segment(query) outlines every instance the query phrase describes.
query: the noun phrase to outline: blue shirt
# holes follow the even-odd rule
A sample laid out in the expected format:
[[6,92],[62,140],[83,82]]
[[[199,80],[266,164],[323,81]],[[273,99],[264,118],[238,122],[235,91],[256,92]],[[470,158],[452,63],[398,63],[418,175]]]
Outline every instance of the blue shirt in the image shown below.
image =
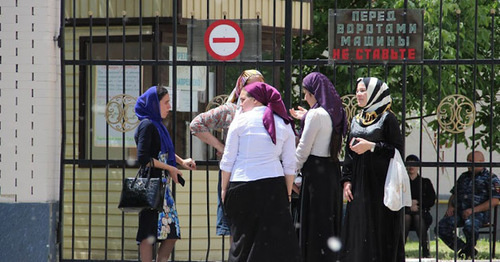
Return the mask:
[[456,195],[458,206],[458,210],[459,214],[463,211],[483,203],[490,199],[490,193],[492,198],[500,198],[500,180],[494,173],[491,177],[491,185],[490,182],[490,174],[488,169],[484,168],[481,172],[475,175],[474,182],[475,189],[473,194],[473,179],[472,172],[468,171],[463,173],[458,179],[456,185],[452,188],[450,192],[455,195],[455,186],[457,189]]

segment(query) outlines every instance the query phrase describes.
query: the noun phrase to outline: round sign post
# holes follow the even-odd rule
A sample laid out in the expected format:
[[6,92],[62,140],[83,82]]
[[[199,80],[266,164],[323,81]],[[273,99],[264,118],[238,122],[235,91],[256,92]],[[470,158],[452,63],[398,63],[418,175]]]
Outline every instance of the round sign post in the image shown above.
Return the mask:
[[239,26],[234,22],[230,20],[217,20],[210,25],[207,29],[204,36],[204,42],[206,49],[211,56],[215,59],[223,61],[231,60],[238,56],[241,52],[243,48],[244,44],[244,36],[243,32]]

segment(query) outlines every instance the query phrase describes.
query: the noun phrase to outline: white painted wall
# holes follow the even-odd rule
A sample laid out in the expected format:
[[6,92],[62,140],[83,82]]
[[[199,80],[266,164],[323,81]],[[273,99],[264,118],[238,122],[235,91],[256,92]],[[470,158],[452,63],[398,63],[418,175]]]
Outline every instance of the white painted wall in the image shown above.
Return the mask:
[[1,59],[0,68],[0,191],[0,202],[47,202],[58,200],[59,196],[61,125],[60,70],[60,50],[55,39],[58,35],[60,14],[60,2],[56,0],[31,1],[17,0],[2,0],[0,4],[0,55]]

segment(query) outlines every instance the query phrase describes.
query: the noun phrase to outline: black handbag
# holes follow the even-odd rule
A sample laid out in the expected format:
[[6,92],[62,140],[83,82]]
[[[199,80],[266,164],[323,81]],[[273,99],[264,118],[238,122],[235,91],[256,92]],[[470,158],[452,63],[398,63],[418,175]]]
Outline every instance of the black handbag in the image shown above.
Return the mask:
[[163,207],[164,194],[165,190],[165,185],[162,180],[162,178],[151,178],[151,171],[154,167],[152,159],[149,167],[145,166],[141,166],[135,177],[124,178],[122,190],[118,207],[124,212],[139,212],[144,209],[153,209],[161,211]]

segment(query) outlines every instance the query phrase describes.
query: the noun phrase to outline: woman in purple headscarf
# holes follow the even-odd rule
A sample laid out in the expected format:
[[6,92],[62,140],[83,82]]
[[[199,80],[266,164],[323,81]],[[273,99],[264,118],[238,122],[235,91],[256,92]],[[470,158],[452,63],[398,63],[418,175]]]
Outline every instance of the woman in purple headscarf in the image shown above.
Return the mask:
[[301,170],[303,178],[301,188],[300,226],[299,235],[303,261],[336,261],[336,253],[328,247],[328,239],[332,237],[340,237],[342,202],[342,191],[340,183],[340,165],[338,157],[341,148],[342,138],[347,129],[346,115],[339,95],[330,80],[324,75],[316,71],[307,75],[303,80],[303,86],[304,98],[311,108],[301,118],[302,131],[296,152],[297,162],[297,169]]
[[222,171],[222,196],[226,213],[231,222],[231,234],[233,238],[230,249],[229,261],[253,261],[257,262],[268,261],[300,261],[298,243],[289,209],[289,198],[291,194],[296,165],[295,152],[295,135],[293,129],[293,123],[287,113],[279,92],[273,87],[267,84],[258,82],[245,86],[240,95],[242,113],[238,114],[230,125],[223,156],[219,166]]
[[192,170],[196,168],[196,164],[191,158],[183,159],[175,154],[174,147],[168,131],[162,121],[166,118],[171,107],[170,102],[170,97],[166,88],[162,86],[152,86],[136,100],[135,113],[141,122],[137,128],[134,136],[137,146],[137,153],[138,161],[141,166],[149,166],[151,160],[153,160],[154,168],[151,173],[151,177],[167,177],[165,197],[162,213],[151,209],[144,209],[139,214],[139,227],[136,238],[140,252],[141,261],[151,262],[153,258],[153,244],[157,241],[161,242],[158,252],[156,261],[167,261],[174,246],[177,239],[180,239],[180,226],[174,200],[171,193],[171,179],[177,184],[182,173],[176,166],[177,162],[184,168]]

